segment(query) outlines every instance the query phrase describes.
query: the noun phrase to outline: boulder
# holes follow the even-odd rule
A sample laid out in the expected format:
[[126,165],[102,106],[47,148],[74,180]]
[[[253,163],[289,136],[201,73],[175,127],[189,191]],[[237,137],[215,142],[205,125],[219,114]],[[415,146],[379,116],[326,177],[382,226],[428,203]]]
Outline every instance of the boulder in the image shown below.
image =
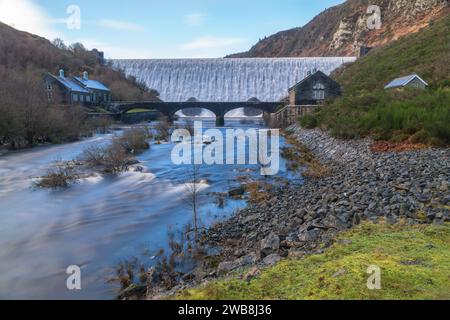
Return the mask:
[[243,196],[245,193],[245,186],[241,185],[243,186],[241,186],[237,188],[231,189],[229,192],[229,196],[232,197],[236,197]]
[[218,274],[220,275],[224,275],[236,269],[240,266],[239,262],[235,261],[231,262],[221,262],[218,267]]
[[277,263],[282,259],[280,255],[276,254],[271,254],[263,259],[263,261],[264,265],[269,266],[275,265]]
[[312,230],[308,230],[310,231],[305,230],[299,234],[299,241],[304,242],[313,242],[318,240],[320,236],[320,230],[318,229],[314,229]]
[[280,248],[280,239],[278,235],[272,232],[269,236],[261,241],[261,257],[263,258],[269,255],[277,252]]

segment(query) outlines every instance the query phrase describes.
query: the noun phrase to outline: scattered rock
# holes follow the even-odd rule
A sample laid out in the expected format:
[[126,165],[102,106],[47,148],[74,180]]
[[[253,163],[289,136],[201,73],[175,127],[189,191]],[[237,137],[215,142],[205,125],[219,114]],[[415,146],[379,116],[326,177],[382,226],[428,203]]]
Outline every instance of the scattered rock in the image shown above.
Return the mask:
[[261,274],[261,272],[257,267],[253,267],[252,269],[243,276],[243,280],[249,282],[253,279],[257,277]]
[[[450,194],[449,196],[450,149],[441,149],[410,150],[403,152],[371,153],[371,139],[342,141],[334,138],[319,130],[307,130],[294,126],[287,129],[302,142],[316,159],[328,168],[328,174],[319,178],[306,177],[302,185],[293,183],[270,191],[269,201],[250,204],[229,219],[210,229],[205,236],[205,243],[212,247],[221,247],[226,260],[233,261],[219,265],[223,273],[243,265],[254,265],[263,259],[262,263],[271,265],[286,256],[299,259],[308,254],[315,254],[321,252],[333,243],[337,233],[359,224],[365,220],[376,222],[382,218],[393,224],[403,219],[407,224],[432,223],[443,223],[449,220]],[[230,191],[230,195],[241,196],[245,194],[245,186]],[[353,242],[344,239],[336,241],[342,245],[349,245]],[[334,276],[342,276],[339,272]]]
[[228,273],[240,267],[240,265],[238,262],[234,261],[232,262],[221,262],[219,265],[217,270],[219,275],[223,275]]
[[243,185],[238,188],[233,189],[229,191],[229,196],[232,197],[239,197],[244,195],[246,191],[244,186]]
[[263,261],[264,265],[269,266],[275,265],[277,263],[282,259],[280,255],[276,254],[271,254],[263,259]]
[[304,231],[299,234],[299,241],[304,242],[313,242],[319,239],[320,235],[320,230],[318,229],[313,229],[315,230]]
[[147,292],[147,287],[142,285],[139,285],[133,284],[119,293],[119,299],[125,299],[129,300],[134,299],[139,299],[143,297],[144,297]]
[[261,257],[263,258],[273,253],[278,252],[278,251],[280,247],[280,239],[278,235],[272,232],[269,236],[261,241]]

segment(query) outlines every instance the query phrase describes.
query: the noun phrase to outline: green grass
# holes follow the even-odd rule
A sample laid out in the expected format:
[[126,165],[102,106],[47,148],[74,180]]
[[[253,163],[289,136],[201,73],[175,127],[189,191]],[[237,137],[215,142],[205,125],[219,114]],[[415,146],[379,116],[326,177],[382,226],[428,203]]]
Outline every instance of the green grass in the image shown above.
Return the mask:
[[[301,124],[307,128],[321,127],[330,130],[332,135],[339,138],[349,139],[370,136],[378,140],[388,140],[399,143],[408,138],[415,142],[438,146],[450,146],[450,63],[450,14],[429,27],[419,32],[400,39],[387,46],[378,48],[365,57],[338,71],[333,76],[343,86],[344,96],[326,105],[313,114],[301,119]],[[384,86],[396,77],[418,72],[431,86],[425,90],[384,90]]]
[[332,135],[339,138],[348,139],[371,136],[377,140],[387,140],[398,142],[411,137],[414,142],[442,146],[450,145],[450,89],[436,89],[438,90],[420,91],[415,90],[363,92],[356,95],[343,97],[332,104],[323,107],[316,112],[301,119],[301,123],[304,127],[309,128],[320,126],[330,130]]
[[[197,288],[184,291],[176,297],[180,299],[207,300],[240,300],[255,299],[259,300],[272,299],[305,300],[328,299],[393,299],[397,300],[410,299],[450,299],[450,228],[448,224],[444,226],[431,225],[410,227],[402,226],[391,226],[381,224],[366,224],[341,235],[340,239],[352,240],[350,244],[336,244],[324,254],[309,256],[301,260],[287,260],[263,271],[260,276],[248,282],[241,280],[239,275],[209,283]],[[367,270],[371,264],[381,267],[381,290],[368,290],[367,283],[369,276]],[[343,274],[334,277],[338,272]]]
[[137,108],[135,109],[130,110],[126,113],[130,114],[139,113],[144,113],[153,112],[154,110],[145,109]]

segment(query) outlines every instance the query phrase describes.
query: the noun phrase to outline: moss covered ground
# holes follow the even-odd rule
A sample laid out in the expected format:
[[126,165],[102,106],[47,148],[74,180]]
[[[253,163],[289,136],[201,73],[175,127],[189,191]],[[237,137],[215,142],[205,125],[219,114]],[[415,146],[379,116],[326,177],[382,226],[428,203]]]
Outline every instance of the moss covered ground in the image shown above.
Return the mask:
[[[338,241],[323,254],[306,256],[302,259],[288,259],[272,267],[262,270],[259,276],[249,281],[242,280],[245,270],[226,279],[210,282],[199,287],[181,292],[176,298],[183,299],[213,300],[282,299],[292,300],[345,299],[351,300],[358,299],[377,300],[392,299],[397,300],[450,299],[450,225],[391,226],[384,223],[374,224],[368,223],[340,235]],[[381,269],[381,290],[368,290],[367,283],[370,276],[367,272],[369,267],[374,265]]]

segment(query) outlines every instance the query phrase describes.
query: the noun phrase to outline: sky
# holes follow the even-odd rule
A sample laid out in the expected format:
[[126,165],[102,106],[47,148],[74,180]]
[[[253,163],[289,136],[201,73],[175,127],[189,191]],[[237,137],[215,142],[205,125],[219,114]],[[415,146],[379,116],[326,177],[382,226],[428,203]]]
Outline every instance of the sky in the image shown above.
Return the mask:
[[248,50],[260,39],[280,31],[304,25],[323,10],[343,2],[343,0],[126,0],[117,1],[95,0],[0,0],[0,21],[21,30],[30,32],[50,39],[61,38],[67,43],[82,42],[88,49],[97,48],[105,53],[106,57],[118,59],[135,58],[214,58]]

